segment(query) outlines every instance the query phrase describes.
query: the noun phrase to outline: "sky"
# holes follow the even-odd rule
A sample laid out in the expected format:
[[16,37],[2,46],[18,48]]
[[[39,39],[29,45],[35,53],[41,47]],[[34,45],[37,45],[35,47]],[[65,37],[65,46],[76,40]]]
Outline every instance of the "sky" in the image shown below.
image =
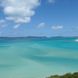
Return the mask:
[[45,36],[49,37],[54,36],[78,36],[78,0],[0,0],[0,36],[3,37],[15,37],[32,36]]

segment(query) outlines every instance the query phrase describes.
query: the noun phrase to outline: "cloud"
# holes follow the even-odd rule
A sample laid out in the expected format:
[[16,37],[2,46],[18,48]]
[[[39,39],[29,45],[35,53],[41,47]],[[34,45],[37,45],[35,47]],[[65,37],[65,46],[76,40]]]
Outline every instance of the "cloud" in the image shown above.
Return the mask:
[[40,0],[2,0],[1,4],[0,5],[2,5],[4,14],[5,14],[5,18],[6,20],[10,20],[16,23],[29,23],[31,20],[31,18],[34,14],[35,16],[35,8],[40,4],[39,1]]
[[58,25],[50,27],[54,30],[59,30],[63,29],[63,26],[61,25]]
[[41,23],[36,27],[39,28],[43,28],[47,25],[43,22]]
[[55,3],[55,0],[48,0],[48,3]]
[[5,20],[1,19],[0,22],[0,24],[5,22]]
[[1,19],[0,22],[0,27],[6,27],[7,25],[5,20]]
[[14,29],[16,29],[20,27],[20,24],[16,24],[14,27]]

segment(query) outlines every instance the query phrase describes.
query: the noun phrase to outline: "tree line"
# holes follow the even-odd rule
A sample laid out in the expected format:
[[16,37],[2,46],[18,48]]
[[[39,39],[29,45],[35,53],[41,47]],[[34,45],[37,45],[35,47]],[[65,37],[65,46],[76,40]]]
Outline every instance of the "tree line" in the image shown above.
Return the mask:
[[76,73],[69,73],[62,75],[54,75],[46,78],[78,78],[78,72],[74,72]]

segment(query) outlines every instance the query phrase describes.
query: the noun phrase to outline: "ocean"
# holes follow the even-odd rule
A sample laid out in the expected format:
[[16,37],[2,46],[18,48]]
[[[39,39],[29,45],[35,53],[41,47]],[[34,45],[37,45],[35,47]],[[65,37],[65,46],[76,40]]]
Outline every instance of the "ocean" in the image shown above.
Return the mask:
[[76,38],[48,38],[44,39],[43,37],[43,39],[37,38],[0,38],[0,78],[45,78],[51,75],[58,74],[62,74],[70,72],[78,72],[78,40],[77,42]]

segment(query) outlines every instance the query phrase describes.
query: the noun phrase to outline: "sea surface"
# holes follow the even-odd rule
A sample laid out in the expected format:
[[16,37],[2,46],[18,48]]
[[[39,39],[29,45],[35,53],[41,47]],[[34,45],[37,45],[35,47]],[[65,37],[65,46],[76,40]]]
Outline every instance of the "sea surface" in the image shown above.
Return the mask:
[[0,78],[45,78],[51,75],[58,74],[62,74],[70,72],[78,72],[78,40],[77,42],[76,38],[52,38],[48,39],[28,38],[0,38]]

